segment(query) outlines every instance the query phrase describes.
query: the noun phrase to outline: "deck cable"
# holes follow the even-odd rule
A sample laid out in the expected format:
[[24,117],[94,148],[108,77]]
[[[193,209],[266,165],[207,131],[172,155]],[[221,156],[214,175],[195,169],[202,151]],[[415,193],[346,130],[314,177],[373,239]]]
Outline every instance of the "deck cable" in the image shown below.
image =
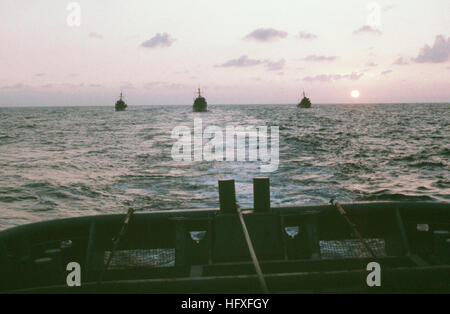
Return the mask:
[[[255,252],[245,221],[239,203],[235,199],[238,214],[242,229],[251,258],[257,275],[260,287],[263,293],[268,294],[269,292],[264,276],[261,269],[260,264]],[[219,178],[223,180],[220,170],[214,165],[218,173]]]
[[103,277],[105,273],[108,269],[114,254],[120,242],[125,235],[130,221],[133,214],[134,214],[134,210],[133,208],[129,208],[124,220],[122,227],[117,237],[113,238],[113,247],[108,257],[107,263],[104,266],[100,274],[97,284],[100,285],[102,282]]
[[353,233],[358,237],[360,241],[366,249],[370,256],[371,257],[376,258],[376,256],[373,250],[372,249],[362,236],[360,232],[357,229],[355,224],[348,218],[347,213],[341,205],[336,199],[332,198],[329,202],[330,204],[336,208],[341,215],[346,221]]
[[254,267],[258,277],[260,286],[263,293],[269,293],[269,291],[263,274],[257,257],[250,237],[247,227],[238,203],[236,202],[237,209],[242,228],[249,252],[251,256]]

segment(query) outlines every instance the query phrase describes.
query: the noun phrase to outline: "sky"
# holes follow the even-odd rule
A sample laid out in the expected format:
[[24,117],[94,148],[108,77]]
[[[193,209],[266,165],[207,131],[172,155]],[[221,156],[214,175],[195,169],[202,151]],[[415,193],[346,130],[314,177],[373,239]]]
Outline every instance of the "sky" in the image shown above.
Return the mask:
[[0,8],[0,106],[42,106],[113,105],[122,90],[128,105],[157,105],[192,104],[196,89],[200,86],[209,104],[293,104],[298,102],[300,93],[304,90],[314,103],[341,103],[450,102],[450,0],[381,0],[377,1],[347,0],[338,1],[294,0],[207,0],[123,1],[1,0]]

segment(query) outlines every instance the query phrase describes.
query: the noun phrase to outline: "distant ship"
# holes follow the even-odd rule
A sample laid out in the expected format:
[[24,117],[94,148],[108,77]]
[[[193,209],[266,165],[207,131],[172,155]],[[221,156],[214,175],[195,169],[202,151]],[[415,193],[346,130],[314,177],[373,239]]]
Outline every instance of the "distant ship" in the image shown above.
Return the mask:
[[193,109],[194,112],[206,112],[207,110],[207,104],[206,99],[202,96],[201,95],[200,88],[198,88],[198,97],[194,100]]
[[310,99],[305,96],[305,92],[303,90],[303,97],[299,104],[298,105],[299,108],[309,108],[311,107],[311,103]]
[[122,91],[120,94],[120,99],[116,102],[115,107],[115,111],[123,111],[128,110],[128,106],[127,105],[122,99],[123,95],[122,97]]

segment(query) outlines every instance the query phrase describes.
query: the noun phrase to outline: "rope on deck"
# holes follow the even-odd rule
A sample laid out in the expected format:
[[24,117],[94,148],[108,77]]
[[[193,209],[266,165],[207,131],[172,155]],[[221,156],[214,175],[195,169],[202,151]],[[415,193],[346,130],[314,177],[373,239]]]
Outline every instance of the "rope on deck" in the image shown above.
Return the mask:
[[109,255],[107,262],[104,267],[101,273],[100,274],[97,284],[101,284],[102,282],[103,276],[104,274],[108,269],[114,254],[120,242],[124,236],[125,234],[131,218],[134,212],[134,208],[129,208],[125,218],[121,229],[117,237],[114,238],[113,243],[113,247],[110,254]]
[[261,270],[260,265],[253,246],[247,227],[241,211],[240,208],[239,204],[236,203],[236,204],[238,208],[238,214],[241,224],[242,228],[247,244],[252,260],[253,263],[258,277],[260,286],[263,293],[269,293],[269,291],[263,274]]
[[349,219],[346,212],[343,208],[339,203],[338,201],[333,198],[330,200],[330,204],[335,207],[346,221],[352,231],[359,239],[370,255],[371,257],[375,258],[376,256],[374,252],[362,236],[357,229],[355,224]]

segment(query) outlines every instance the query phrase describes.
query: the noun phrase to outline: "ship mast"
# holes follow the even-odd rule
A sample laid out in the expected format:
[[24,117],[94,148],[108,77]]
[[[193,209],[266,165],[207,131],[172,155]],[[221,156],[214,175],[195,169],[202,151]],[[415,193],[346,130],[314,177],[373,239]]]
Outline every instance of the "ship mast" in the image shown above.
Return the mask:
[[120,100],[122,100],[122,92],[121,90],[120,96]]
[[198,97],[201,97],[200,88],[198,88]]

